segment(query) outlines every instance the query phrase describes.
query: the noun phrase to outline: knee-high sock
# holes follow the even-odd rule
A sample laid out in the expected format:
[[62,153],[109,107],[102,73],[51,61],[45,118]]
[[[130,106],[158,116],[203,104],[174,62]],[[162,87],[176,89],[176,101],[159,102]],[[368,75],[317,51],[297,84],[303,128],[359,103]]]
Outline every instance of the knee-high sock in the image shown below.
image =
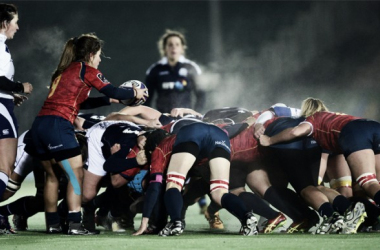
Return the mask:
[[239,196],[244,202],[247,208],[255,213],[268,219],[272,219],[278,216],[279,212],[271,208],[269,204],[261,198],[255,194],[250,192],[243,192],[239,194]]
[[183,204],[183,201],[182,196],[179,190],[175,188],[170,188],[165,192],[164,199],[166,209],[171,219],[171,222],[178,221],[176,220],[181,220],[181,212]]
[[335,197],[332,204],[333,207],[339,214],[344,215],[345,211],[350,207],[351,203],[349,200],[349,199],[342,195],[339,195]]
[[295,222],[299,222],[307,218],[311,211],[305,203],[301,199],[296,193],[289,189],[285,188],[279,188],[272,186],[264,193],[264,199],[268,201],[269,203],[288,216]]
[[329,202],[327,202],[323,203],[318,209],[318,213],[323,217],[324,216],[330,217],[334,212],[334,210],[332,206]]
[[380,191],[379,191],[374,195],[374,199],[373,199],[378,206],[380,206]]
[[226,193],[222,196],[221,200],[221,204],[223,208],[224,208],[239,219],[241,221],[245,220],[245,216],[249,211],[245,205],[242,199],[235,195],[230,193]]
[[26,196],[4,206],[0,207],[0,214],[7,216],[14,214],[21,215],[28,217],[32,216],[38,212],[43,212],[44,210],[44,204],[43,199],[38,199],[37,197],[31,196]]
[[220,210],[221,208],[222,210],[222,207],[218,205],[215,201],[211,200],[211,201],[207,209],[207,211],[210,215],[214,214]]

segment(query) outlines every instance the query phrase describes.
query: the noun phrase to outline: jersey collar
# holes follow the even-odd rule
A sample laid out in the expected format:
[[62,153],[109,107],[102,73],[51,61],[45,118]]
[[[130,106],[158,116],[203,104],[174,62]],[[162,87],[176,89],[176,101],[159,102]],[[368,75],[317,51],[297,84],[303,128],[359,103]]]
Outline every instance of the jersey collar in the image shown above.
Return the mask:
[[5,42],[7,39],[7,37],[5,35],[1,34],[0,35],[0,42],[5,43]]

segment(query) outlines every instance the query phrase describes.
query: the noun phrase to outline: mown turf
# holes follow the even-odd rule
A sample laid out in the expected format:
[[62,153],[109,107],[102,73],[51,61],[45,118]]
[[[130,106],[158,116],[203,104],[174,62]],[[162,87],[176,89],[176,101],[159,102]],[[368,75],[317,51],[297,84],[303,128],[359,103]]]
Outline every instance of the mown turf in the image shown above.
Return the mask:
[[[189,209],[186,219],[187,225],[185,232],[180,236],[171,237],[147,236],[132,236],[132,231],[117,234],[104,230],[100,226],[101,234],[94,236],[78,236],[56,235],[48,235],[44,233],[44,229],[45,225],[43,213],[40,213],[28,220],[29,226],[29,230],[25,232],[20,232],[16,235],[4,235],[0,236],[0,250],[16,249],[51,250],[61,250],[104,249],[111,250],[122,249],[205,249],[218,250],[227,249],[231,250],[240,249],[325,249],[333,250],[340,249],[380,249],[380,233],[361,233],[354,235],[322,235],[300,234],[295,235],[279,234],[262,235],[250,237],[244,237],[237,234],[239,227],[239,222],[224,210],[221,211],[221,216],[224,222],[226,229],[218,232],[208,230],[208,225],[203,216],[199,214],[198,206],[194,206]],[[12,198],[13,200],[21,196],[34,194],[33,183],[25,183],[16,197]],[[139,214],[135,220],[135,228],[138,228],[141,217]]]

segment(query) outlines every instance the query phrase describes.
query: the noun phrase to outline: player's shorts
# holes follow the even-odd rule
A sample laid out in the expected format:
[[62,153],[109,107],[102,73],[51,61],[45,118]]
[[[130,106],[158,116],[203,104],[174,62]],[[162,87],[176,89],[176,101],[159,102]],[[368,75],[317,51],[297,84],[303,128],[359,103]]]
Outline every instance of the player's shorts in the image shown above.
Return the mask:
[[13,138],[17,138],[18,136],[18,123],[16,118],[14,114],[14,104],[13,99],[10,99],[0,98],[0,139]]
[[368,149],[372,149],[376,155],[380,153],[380,123],[369,120],[361,119],[359,120],[354,120],[345,125],[341,131],[339,138],[339,144],[345,156],[348,157],[352,153],[361,150]]
[[25,146],[24,139],[28,131],[25,131],[23,134],[22,133],[18,139],[17,152],[17,154],[16,159],[14,167],[14,172],[24,178],[30,173],[33,171],[34,164],[33,157],[28,154],[25,150]]
[[307,148],[303,150],[290,149],[270,148],[266,152],[265,162],[271,167],[271,171],[275,171],[275,168],[281,169],[286,175],[290,184],[292,185],[296,192],[300,193],[302,190],[308,186],[317,186],[321,155],[321,148],[319,147]]
[[229,189],[233,190],[237,188],[245,187],[246,183],[247,175],[253,170],[249,167],[251,163],[240,162],[236,161],[232,161],[231,164],[230,170],[230,174]]
[[103,165],[105,160],[102,150],[102,144],[103,146],[102,139],[103,135],[107,128],[112,125],[122,123],[130,124],[129,122],[113,121],[103,121],[96,124],[89,129],[86,134],[88,145],[88,158],[86,162],[85,167],[88,171],[98,176],[104,176],[108,173],[103,169]]
[[57,116],[47,115],[49,116],[40,116],[36,118],[32,126],[31,133],[34,148],[38,156],[42,160],[48,160],[54,158],[57,162],[61,161],[65,159],[71,158],[81,154],[79,144],[76,138],[74,128],[71,122],[61,117]]
[[207,158],[211,159],[211,154],[215,149],[219,148],[225,151],[228,155],[231,153],[230,146],[230,141],[227,134],[223,130],[218,127],[214,125],[198,122],[182,127],[178,132],[175,142],[173,146],[173,154],[179,152],[184,152],[183,150],[179,149],[180,145],[184,143],[193,142],[198,146],[199,150],[199,158]]

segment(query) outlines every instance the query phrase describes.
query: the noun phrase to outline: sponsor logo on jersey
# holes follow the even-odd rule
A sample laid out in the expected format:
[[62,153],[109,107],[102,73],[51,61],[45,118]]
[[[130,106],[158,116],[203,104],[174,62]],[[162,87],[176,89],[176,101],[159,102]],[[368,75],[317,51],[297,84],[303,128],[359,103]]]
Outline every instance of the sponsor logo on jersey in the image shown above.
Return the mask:
[[9,135],[10,133],[9,134],[9,129],[5,129],[2,131],[3,135]]
[[97,76],[103,83],[109,83],[109,81],[100,73],[98,73]]
[[162,85],[162,89],[175,89],[181,91],[183,91],[187,85],[187,81],[185,80],[181,80],[183,81],[169,82],[163,82]]
[[61,147],[63,147],[63,144],[55,145],[57,146],[51,146],[49,143],[48,147],[50,150],[55,149]]
[[185,68],[181,68],[178,73],[179,75],[183,76],[187,76],[188,74],[188,70]]
[[227,146],[225,141],[224,140],[222,141],[215,141],[215,145],[221,145],[228,149],[230,152],[230,148]]
[[158,73],[160,74],[158,75],[168,75],[170,73],[167,71],[163,71]]
[[123,130],[123,133],[131,134],[135,134],[138,135],[140,131],[134,130],[129,129],[131,128],[125,128],[127,129]]

